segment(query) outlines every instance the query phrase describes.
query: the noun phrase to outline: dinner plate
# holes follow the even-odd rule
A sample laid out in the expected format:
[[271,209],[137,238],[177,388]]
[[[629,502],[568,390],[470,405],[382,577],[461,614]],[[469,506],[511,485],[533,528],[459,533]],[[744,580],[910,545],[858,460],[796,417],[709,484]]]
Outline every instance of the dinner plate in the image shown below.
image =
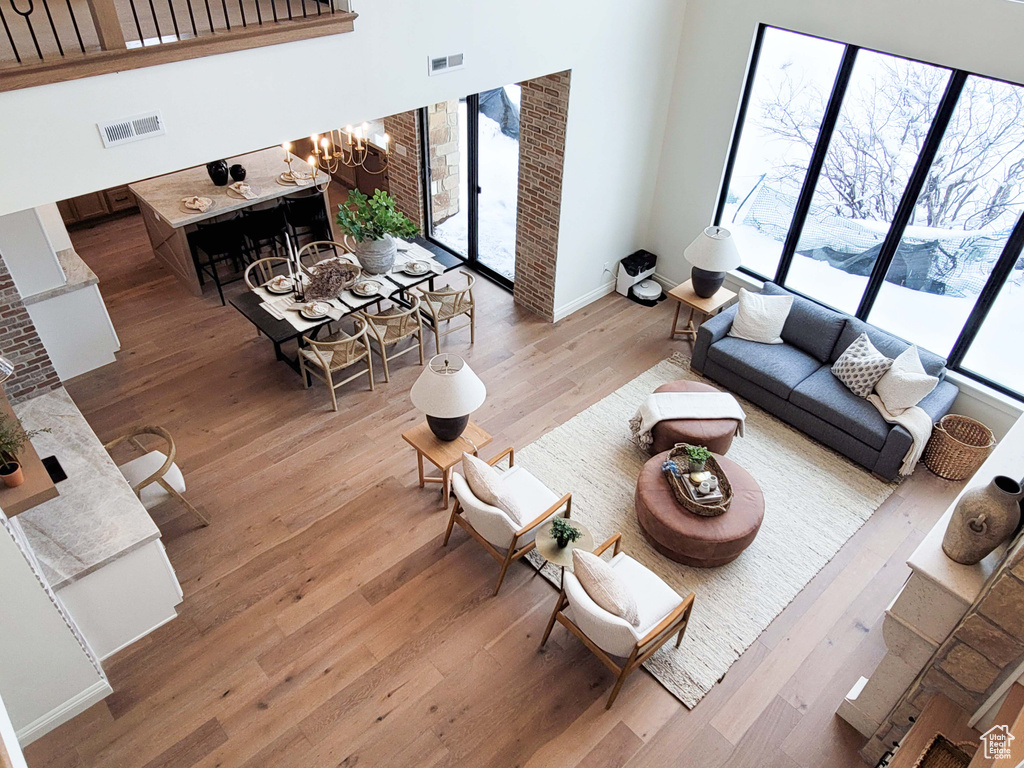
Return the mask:
[[329,313],[329,305],[323,302],[315,302],[315,304],[323,307],[325,311],[321,314],[316,314],[308,312],[306,306],[301,307],[299,310],[300,315],[306,319],[312,321],[322,320],[327,318]]
[[[379,294],[383,286],[378,281],[372,280],[368,280],[361,284],[359,282],[351,288],[352,293],[361,298],[368,298]],[[372,286],[369,291],[361,290],[362,285]]]
[[[404,273],[413,276],[422,276],[428,274],[431,270],[429,266],[425,261],[417,260],[410,260],[403,265],[401,269]],[[418,271],[414,269],[414,265],[421,265],[422,268]]]
[[[233,198],[249,200],[255,198],[248,198],[236,190],[229,186],[227,189],[227,195]],[[260,192],[257,188],[250,186],[250,190],[254,197],[259,197]]]
[[293,289],[293,280],[288,280],[280,287],[275,287],[272,282],[269,282],[263,286],[270,293],[281,295],[291,292]]

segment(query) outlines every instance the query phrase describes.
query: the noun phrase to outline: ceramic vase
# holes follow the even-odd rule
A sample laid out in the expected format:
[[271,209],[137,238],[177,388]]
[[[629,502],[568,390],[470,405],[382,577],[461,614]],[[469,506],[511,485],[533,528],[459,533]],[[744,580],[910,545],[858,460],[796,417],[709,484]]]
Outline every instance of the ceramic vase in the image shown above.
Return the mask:
[[397,250],[397,246],[393,238],[389,235],[385,235],[382,239],[357,242],[354,252],[362,268],[368,273],[378,275],[386,273],[394,266]]
[[207,170],[210,177],[215,186],[227,186],[229,177],[229,170],[226,160],[220,160],[211,162],[206,165]]
[[946,555],[956,562],[971,566],[981,561],[1014,533],[1020,521],[1021,512],[1018,502],[1024,495],[1024,491],[1018,482],[1006,476],[996,476],[988,486],[971,489],[964,493],[957,504],[946,530],[942,547]]
[[246,168],[239,164],[230,165],[229,172],[231,179],[237,182],[243,181],[246,177]]

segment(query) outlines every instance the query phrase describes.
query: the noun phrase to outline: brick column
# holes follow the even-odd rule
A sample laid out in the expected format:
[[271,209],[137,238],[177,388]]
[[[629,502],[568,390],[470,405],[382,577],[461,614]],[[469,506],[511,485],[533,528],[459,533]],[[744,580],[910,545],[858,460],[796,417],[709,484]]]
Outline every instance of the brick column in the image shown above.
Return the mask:
[[909,730],[911,717],[916,718],[929,698],[939,692],[970,713],[977,710],[1024,659],[1024,544],[1019,544],[1006,558],[986,584],[980,596],[939,648],[907,691],[881,724],[862,751],[862,756],[869,762],[874,762]]
[[385,132],[391,137],[392,152],[387,173],[390,193],[395,200],[396,208],[410,218],[423,232],[425,228],[423,219],[424,201],[423,193],[421,147],[419,137],[419,117],[418,109],[383,118]]
[[9,358],[16,366],[14,373],[2,386],[13,404],[58,388],[61,384],[46,350],[24,305],[6,265],[0,255],[0,353]]
[[561,201],[565,138],[571,71],[564,71],[521,83],[522,89],[520,113],[520,145],[514,298],[517,304],[549,320],[553,320],[555,279]]

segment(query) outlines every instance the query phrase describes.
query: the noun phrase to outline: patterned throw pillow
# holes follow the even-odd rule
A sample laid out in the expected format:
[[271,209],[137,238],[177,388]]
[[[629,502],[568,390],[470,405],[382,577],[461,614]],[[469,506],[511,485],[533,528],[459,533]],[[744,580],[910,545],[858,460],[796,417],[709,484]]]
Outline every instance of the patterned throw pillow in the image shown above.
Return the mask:
[[640,620],[636,598],[625,580],[607,563],[598,556],[575,548],[572,553],[573,559],[573,572],[586,593],[601,608],[625,620],[634,626],[639,626]]
[[832,366],[831,371],[841,381],[857,396],[865,398],[871,393],[875,385],[890,368],[894,361],[886,357],[875,348],[866,333],[862,333],[842,354]]

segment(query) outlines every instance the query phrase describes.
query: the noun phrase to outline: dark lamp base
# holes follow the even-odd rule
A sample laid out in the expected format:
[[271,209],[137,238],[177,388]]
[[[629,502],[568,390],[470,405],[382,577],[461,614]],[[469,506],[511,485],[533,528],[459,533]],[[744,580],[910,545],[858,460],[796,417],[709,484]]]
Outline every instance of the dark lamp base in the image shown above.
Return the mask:
[[697,267],[692,267],[691,272],[692,286],[695,293],[698,297],[705,298],[710,298],[722,287],[725,277],[725,272],[716,272],[704,270]]
[[426,419],[427,423],[434,435],[441,441],[450,442],[455,440],[462,434],[469,422],[469,415],[458,417],[446,418],[434,417],[427,414]]

